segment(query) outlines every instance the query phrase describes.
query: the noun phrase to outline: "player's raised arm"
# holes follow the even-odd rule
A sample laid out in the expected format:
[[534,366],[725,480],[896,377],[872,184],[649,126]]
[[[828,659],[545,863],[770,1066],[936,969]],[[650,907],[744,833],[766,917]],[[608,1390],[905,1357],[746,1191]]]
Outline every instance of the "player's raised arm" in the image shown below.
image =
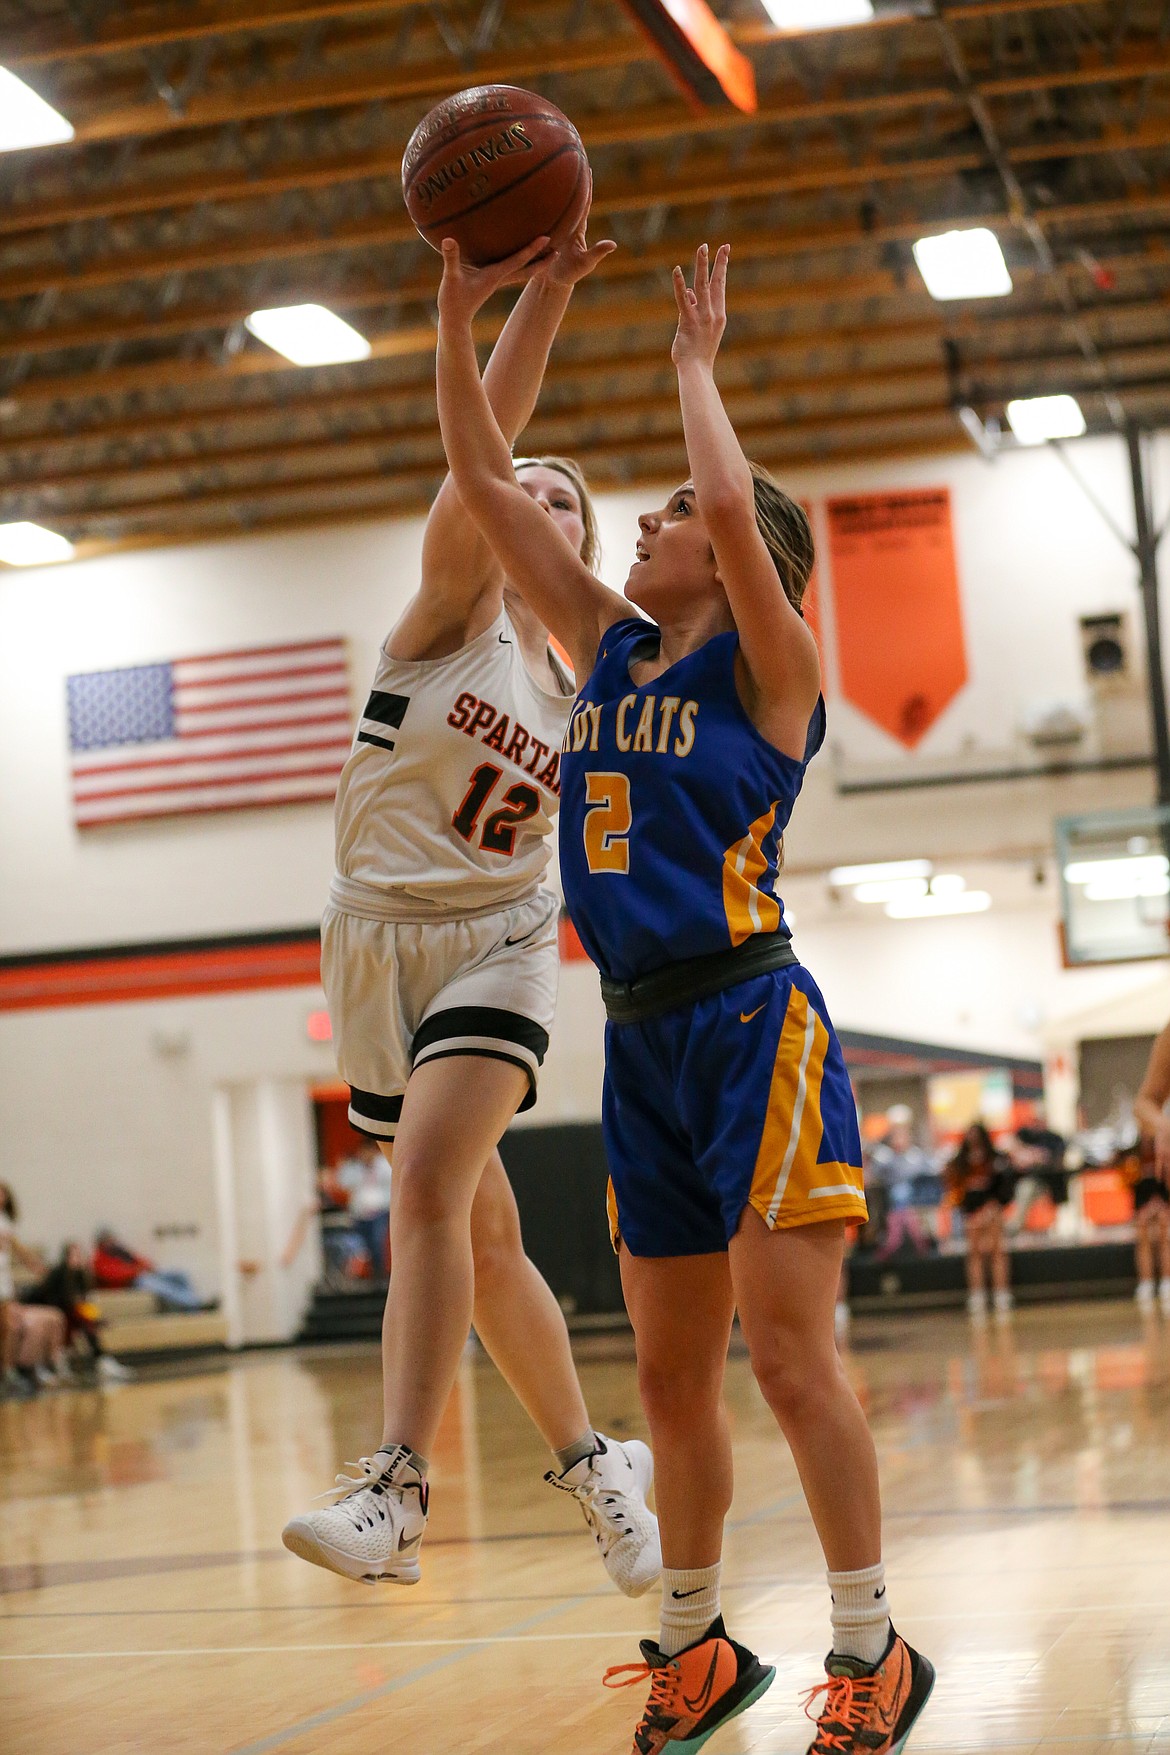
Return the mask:
[[[444,271],[439,296],[437,389],[440,426],[454,487],[510,580],[543,622],[568,650],[578,675],[589,674],[603,628],[630,613],[627,601],[598,582],[551,519],[517,484],[509,446],[481,381],[471,328],[472,318],[496,289],[523,273],[548,241],[542,238],[503,263],[482,270],[462,263],[456,243],[443,241]],[[577,243],[590,268],[616,246],[605,242],[588,248],[581,232]]]
[[693,285],[688,287],[681,268],[673,270],[678,326],[671,354],[677,369],[685,439],[697,503],[708,530],[720,579],[738,631],[741,651],[761,712],[754,715],[783,752],[803,759],[808,725],[820,691],[819,657],[813,635],[787,597],[774,560],[758,527],[752,473],[715,385],[714,363],[726,321],[725,293],[729,246],[721,246],[711,267],[706,244],[696,252]]
[[[495,555],[461,502],[449,475],[430,509],[424,533],[420,587],[396,625],[389,642],[392,657],[422,657],[476,635],[493,621],[502,600],[503,572]],[[510,446],[524,430],[535,409],[549,354],[577,281],[590,273],[600,258],[584,249],[575,236],[540,265],[513,308],[494,347],[484,375],[484,387],[498,423]]]

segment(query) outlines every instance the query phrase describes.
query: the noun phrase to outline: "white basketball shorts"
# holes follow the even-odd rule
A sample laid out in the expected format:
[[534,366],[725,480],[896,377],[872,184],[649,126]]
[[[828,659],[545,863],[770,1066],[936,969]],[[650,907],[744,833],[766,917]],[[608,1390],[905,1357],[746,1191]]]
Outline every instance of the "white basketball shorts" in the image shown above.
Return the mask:
[[543,891],[529,901],[487,916],[420,923],[374,921],[327,905],[322,922],[322,972],[340,1073],[352,1090],[348,1117],[355,1128],[378,1139],[394,1139],[408,1079],[414,1067],[445,1056],[478,1056],[512,1061],[526,1072],[530,1085],[520,1110],[531,1108],[554,1014],[559,973],[556,898]]

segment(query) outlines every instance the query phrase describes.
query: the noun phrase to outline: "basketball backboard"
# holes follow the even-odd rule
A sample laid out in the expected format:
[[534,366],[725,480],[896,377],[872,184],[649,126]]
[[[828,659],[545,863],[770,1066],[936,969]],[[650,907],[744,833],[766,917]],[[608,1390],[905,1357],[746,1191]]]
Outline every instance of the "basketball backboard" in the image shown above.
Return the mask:
[[1070,966],[1170,956],[1170,807],[1153,806],[1059,818],[1054,826],[1061,887],[1065,959]]

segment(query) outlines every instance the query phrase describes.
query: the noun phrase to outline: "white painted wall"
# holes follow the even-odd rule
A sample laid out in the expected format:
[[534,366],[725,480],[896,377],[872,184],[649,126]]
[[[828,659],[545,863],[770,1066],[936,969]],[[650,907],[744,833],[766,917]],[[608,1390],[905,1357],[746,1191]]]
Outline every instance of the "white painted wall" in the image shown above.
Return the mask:
[[[1055,1021],[1116,1000],[1151,978],[1143,968],[1067,972],[1058,965],[1052,892],[1022,901],[1013,863],[1050,847],[1054,814],[1145,801],[1153,794],[1148,772],[840,798],[834,773],[919,772],[954,762],[1000,763],[1021,758],[1013,727],[1036,701],[1084,698],[1076,617],[1120,608],[1138,614],[1134,564],[1052,453],[1007,455],[990,467],[974,455],[790,474],[786,485],[806,496],[946,483],[952,489],[972,681],[911,757],[837,697],[830,587],[823,596],[831,747],[814,767],[786,845],[799,946],[842,1026],[1039,1056]],[[327,806],[302,806],[76,833],[69,817],[64,678],[69,673],[245,644],[340,634],[349,640],[355,703],[365,690],[377,647],[415,581],[421,523],[407,520],[125,554],[0,579],[0,954],[303,925],[318,917],[331,869],[332,823]],[[214,1094],[276,1080],[284,1094],[332,1074],[330,1050],[308,1043],[303,1024],[321,995],[309,989],[173,1002],[0,1015],[0,1173],[19,1187],[29,1236],[51,1245],[107,1222],[168,1265],[187,1267],[208,1290],[225,1290],[215,1188]],[[1004,895],[989,915],[952,922],[894,922],[825,913],[812,875],[839,861],[912,853],[965,862],[1005,859]],[[601,1010],[592,970],[578,964],[564,970],[561,1013],[533,1122],[595,1115],[601,1078]],[[1131,522],[1121,443],[1097,439],[1072,448],[1073,459],[1120,524]],[[600,510],[608,579],[621,583],[644,494],[605,495]],[[251,1328],[289,1320],[274,1282]],[[155,1243],[156,1225],[195,1224],[196,1237]],[[1165,487],[1170,445],[1162,441],[1156,464]],[[287,1163],[300,1163],[294,1128]]]

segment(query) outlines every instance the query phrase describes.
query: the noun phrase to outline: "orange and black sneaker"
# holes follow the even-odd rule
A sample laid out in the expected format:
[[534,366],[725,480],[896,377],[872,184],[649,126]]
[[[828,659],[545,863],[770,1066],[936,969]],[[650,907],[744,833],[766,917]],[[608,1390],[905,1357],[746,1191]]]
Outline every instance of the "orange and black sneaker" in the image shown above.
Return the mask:
[[912,1649],[891,1627],[890,1639],[882,1659],[871,1667],[852,1657],[830,1653],[824,1663],[829,1680],[808,1692],[804,1708],[810,1718],[817,1698],[825,1696],[817,1723],[817,1733],[807,1755],[900,1755],[933,1687],[936,1673],[928,1660]]
[[694,1755],[721,1726],[753,1704],[774,1681],[775,1668],[763,1664],[752,1652],[728,1638],[723,1621],[719,1616],[699,1640],[671,1658],[663,1654],[654,1640],[640,1641],[644,1663],[616,1666],[607,1671],[603,1680],[608,1687],[632,1686],[649,1678],[650,1692],[646,1708],[634,1734],[632,1755]]

